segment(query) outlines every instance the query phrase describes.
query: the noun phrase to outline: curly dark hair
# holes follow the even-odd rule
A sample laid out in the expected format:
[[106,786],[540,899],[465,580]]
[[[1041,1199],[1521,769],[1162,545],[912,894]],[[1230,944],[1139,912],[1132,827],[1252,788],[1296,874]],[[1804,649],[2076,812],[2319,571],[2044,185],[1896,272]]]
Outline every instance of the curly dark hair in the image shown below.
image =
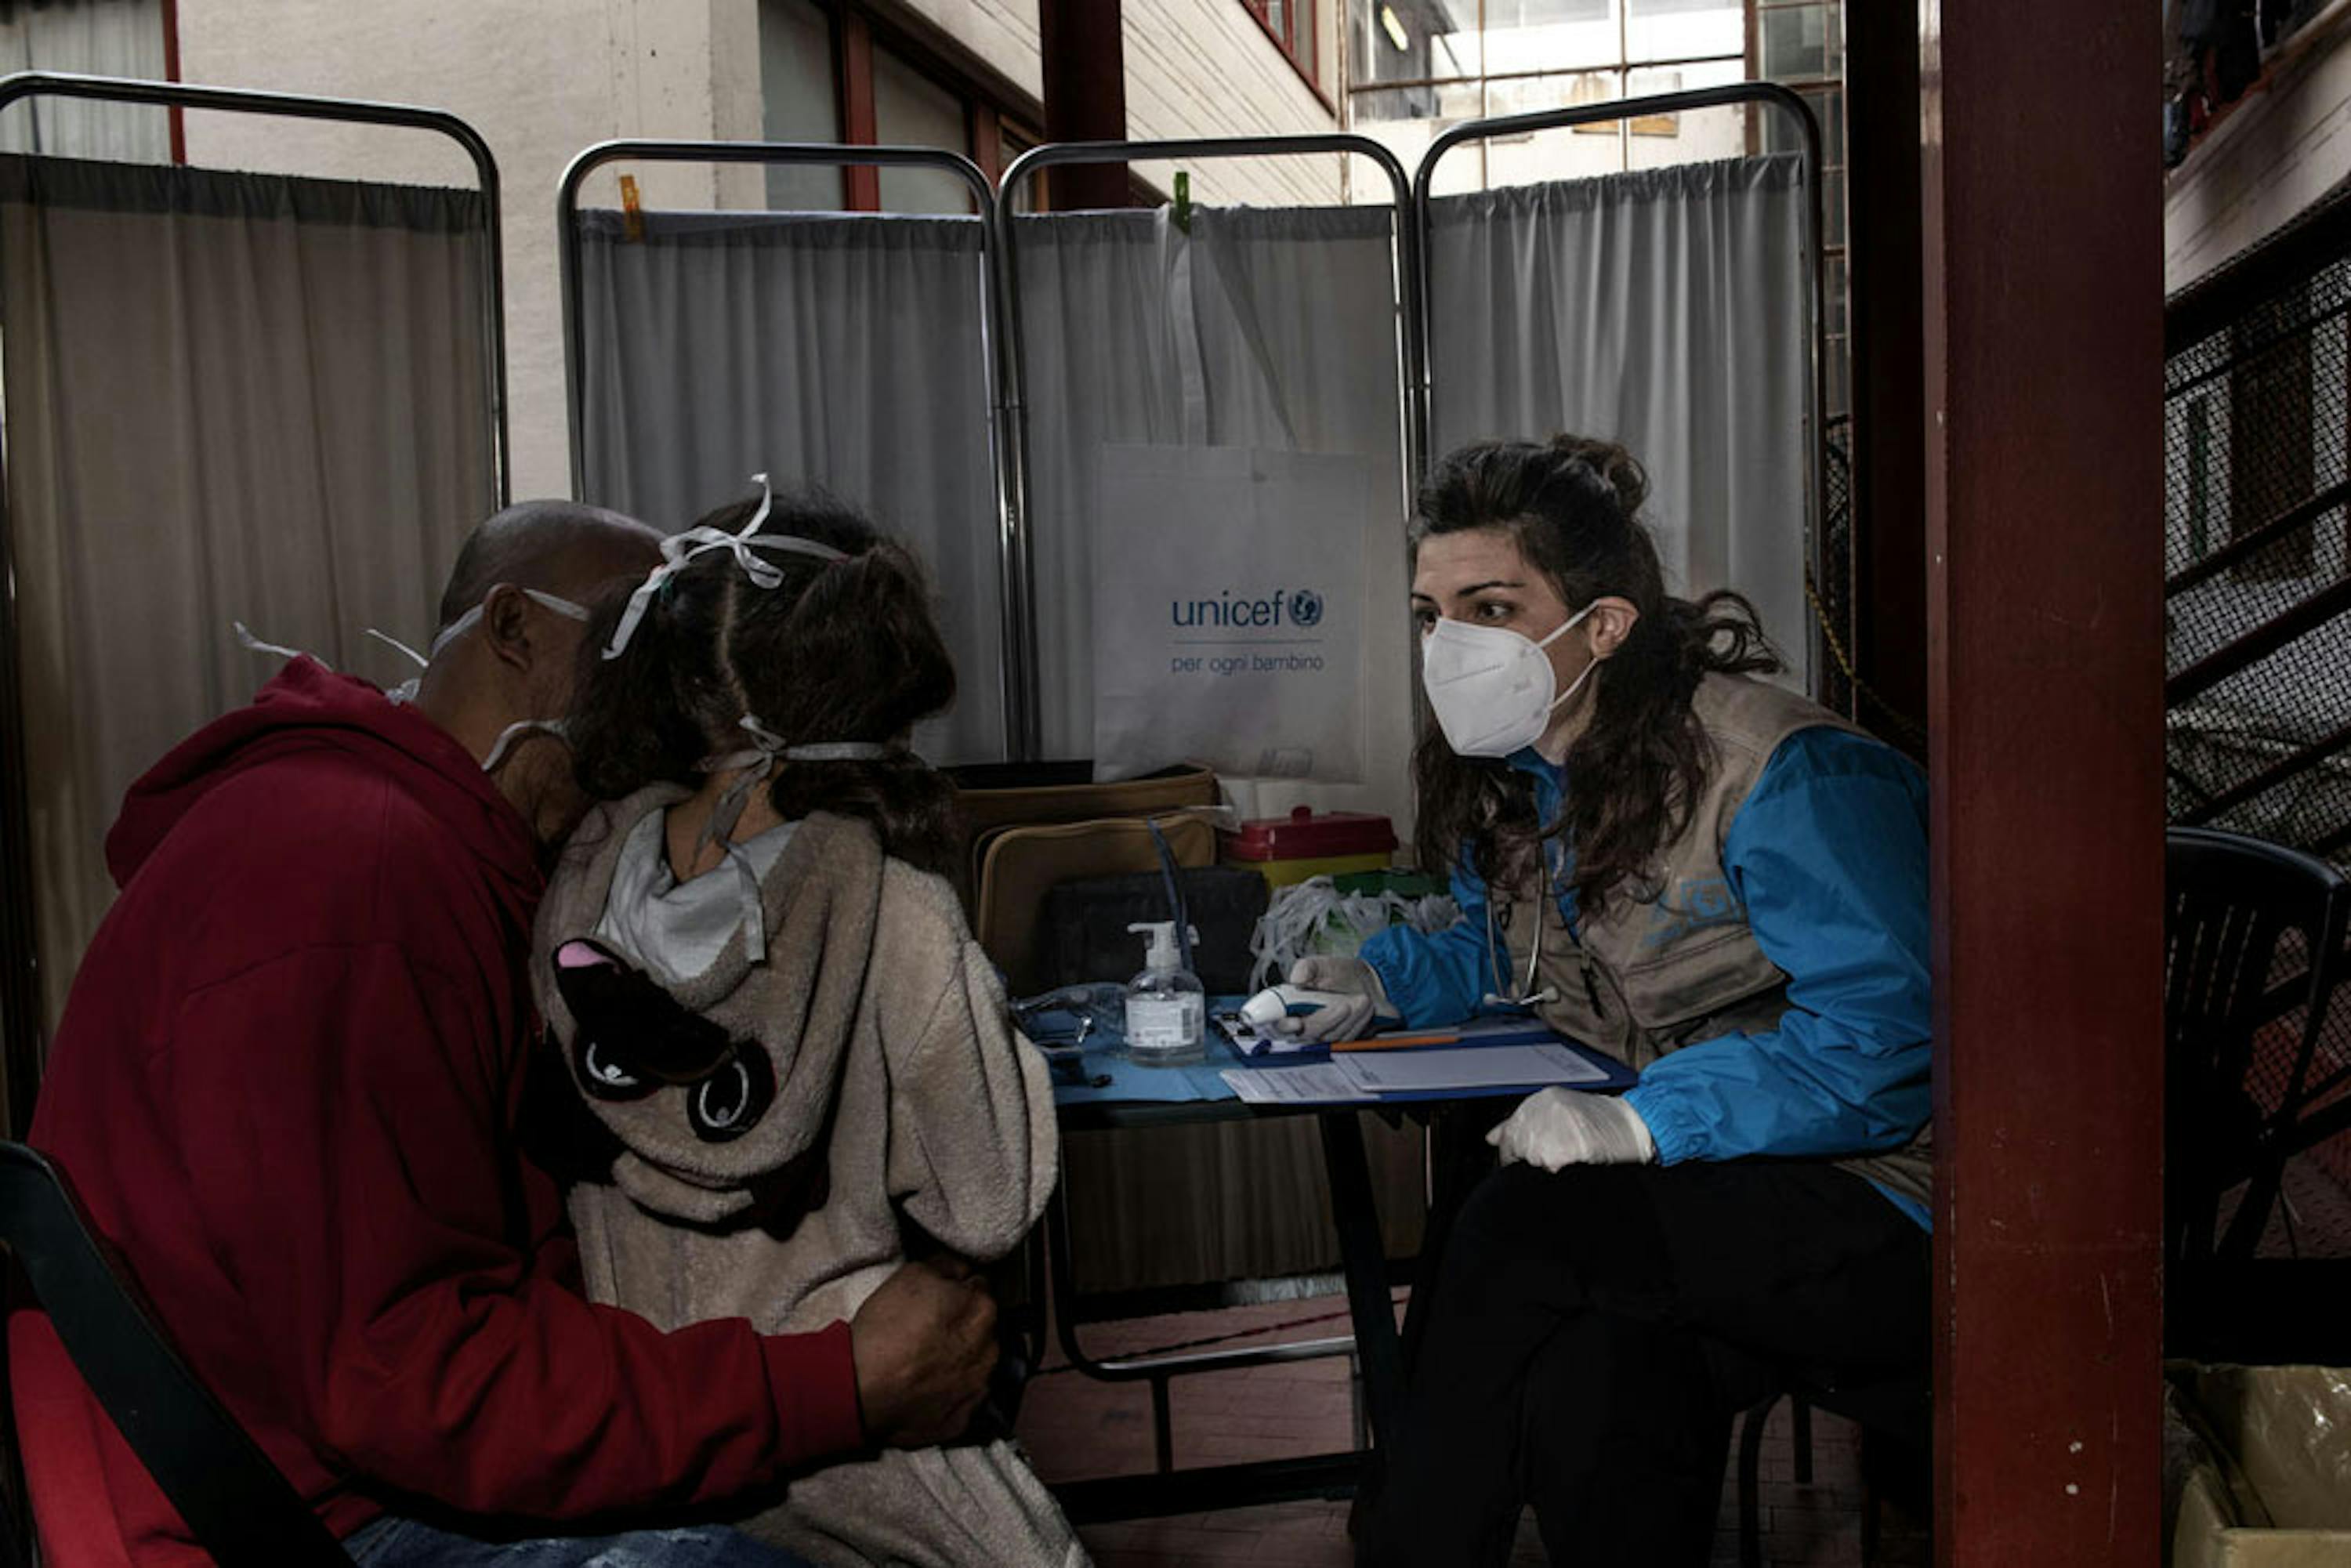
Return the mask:
[[[791,746],[835,742],[901,742],[916,723],[944,711],[956,697],[956,674],[936,620],[927,575],[911,549],[882,535],[857,509],[822,493],[777,494],[760,534],[799,536],[845,552],[838,563],[770,548],[759,555],[783,574],[777,588],[758,588],[728,550],[710,550],[689,559],[656,593],[621,657],[601,657],[627,601],[625,589],[594,605],[584,636],[570,733],[577,780],[592,799],[619,799],[656,779],[699,787],[701,759],[744,747],[740,720],[749,714]],[[908,751],[880,759],[778,762],[767,789],[775,810],[788,821],[821,810],[873,823],[887,853],[930,871],[947,866],[957,841],[955,790],[947,779]],[[753,497],[708,513],[699,524],[735,534],[758,506]]]
[[1563,762],[1572,786],[1556,821],[1538,821],[1531,779],[1502,760],[1458,756],[1435,724],[1426,725],[1413,758],[1417,803],[1416,846],[1423,866],[1450,868],[1464,863],[1497,891],[1536,886],[1541,841],[1561,837],[1573,851],[1573,886],[1581,908],[1597,915],[1620,892],[1645,898],[1651,859],[1683,829],[1712,762],[1709,747],[1690,705],[1707,673],[1768,674],[1782,667],[1748,600],[1722,590],[1690,602],[1667,594],[1656,546],[1638,516],[1648,489],[1646,473],[1630,451],[1609,441],[1563,434],[1546,444],[1494,441],[1464,446],[1443,458],[1420,486],[1408,537],[1414,558],[1429,537],[1475,529],[1505,530],[1573,612],[1605,595],[1627,599],[1640,612],[1629,636],[1591,676],[1593,716]]

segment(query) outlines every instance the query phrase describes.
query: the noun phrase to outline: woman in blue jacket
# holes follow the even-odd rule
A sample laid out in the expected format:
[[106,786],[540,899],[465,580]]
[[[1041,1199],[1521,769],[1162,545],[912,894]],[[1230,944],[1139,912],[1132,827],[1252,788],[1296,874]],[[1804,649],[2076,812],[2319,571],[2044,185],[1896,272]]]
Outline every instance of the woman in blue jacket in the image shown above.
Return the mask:
[[1364,1515],[1365,1563],[1475,1564],[1506,1558],[1521,1506],[1532,1505],[1555,1561],[1651,1565],[1708,1561],[1732,1414],[1792,1365],[1833,1382],[1922,1372],[1927,1361],[1930,995],[1924,780],[1913,764],[1826,710],[1759,678],[1780,668],[1748,604],[1734,594],[1671,598],[1639,512],[1646,483],[1634,457],[1611,443],[1567,438],[1470,446],[1447,456],[1422,487],[1411,536],[1425,686],[1436,722],[1415,758],[1421,862],[1448,867],[1463,920],[1433,936],[1395,929],[1367,941],[1359,957],[1303,960],[1291,980],[1347,999],[1301,1022],[1310,1035],[1344,1039],[1379,1021],[1433,1027],[1498,1010],[1522,1010],[1640,1069],[1640,1084],[1619,1098],[1552,1088],[1527,1099],[1490,1134],[1504,1166],[1469,1197],[1433,1283],[1414,1300],[1416,1354],[1380,1490]]

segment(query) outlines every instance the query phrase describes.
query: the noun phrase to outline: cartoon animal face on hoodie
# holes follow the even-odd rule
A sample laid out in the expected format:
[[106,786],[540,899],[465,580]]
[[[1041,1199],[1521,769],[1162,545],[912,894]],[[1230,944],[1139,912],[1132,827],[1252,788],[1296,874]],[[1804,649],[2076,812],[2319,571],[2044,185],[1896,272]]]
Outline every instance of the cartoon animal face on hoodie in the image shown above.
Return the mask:
[[[761,885],[766,956],[754,959],[739,926],[698,974],[664,985],[598,932],[627,841],[689,792],[680,786],[658,784],[592,810],[564,851],[555,896],[541,915],[533,981],[549,1028],[593,1116],[621,1145],[612,1177],[643,1208],[705,1226],[734,1222],[819,1176],[843,1062],[858,1030],[875,1027],[863,1005],[885,862],[870,825],[820,813],[799,821]],[[821,1195],[801,1191],[801,1201],[819,1206]]]

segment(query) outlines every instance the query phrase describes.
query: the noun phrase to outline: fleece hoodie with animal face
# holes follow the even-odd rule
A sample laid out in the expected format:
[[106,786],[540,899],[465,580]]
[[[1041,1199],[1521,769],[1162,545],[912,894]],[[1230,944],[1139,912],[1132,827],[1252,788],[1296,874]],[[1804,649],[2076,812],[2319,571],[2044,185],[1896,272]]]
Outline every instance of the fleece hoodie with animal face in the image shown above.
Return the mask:
[[[688,791],[660,784],[592,811],[563,854],[538,923],[532,983],[589,1107],[620,1145],[608,1179],[575,1186],[570,1202],[590,1292],[671,1327],[738,1314],[766,1333],[785,1332],[849,1315],[912,1251],[942,1249],[983,1263],[1004,1256],[1038,1220],[1058,1174],[1058,1144],[1046,1064],[1013,1030],[1001,985],[946,882],[885,856],[868,824],[820,812],[797,823],[758,882],[763,957],[740,924],[696,972],[682,973],[668,953],[631,951],[626,933],[647,923],[609,918],[611,900],[647,884],[640,862],[664,854],[664,813]],[[1007,1443],[998,1440],[838,1463],[792,1480],[781,1506],[751,1521],[753,1530],[823,1564],[887,1563],[935,1568],[1083,1562],[1083,1552],[1045,1490]],[[668,974],[667,999],[692,1018],[662,1019],[659,1005],[601,1004],[580,977],[598,962],[591,942],[635,970]],[[708,874],[729,884],[743,872],[732,863]]]
[[[674,1334],[583,1297],[555,1185],[519,1156],[516,1125],[535,1021],[523,971],[543,879],[530,830],[458,741],[416,711],[306,659],[294,661],[256,698],[183,743],[131,789],[106,848],[120,894],[81,964],[51,1054],[31,1140],[56,1157],[195,1369],[337,1534],[420,1498],[468,1512],[543,1522],[732,1497],[862,1440],[847,1325],[806,1337],[762,1338],[742,1322],[710,1322]],[[207,1562],[83,1385],[43,1316],[22,1309],[9,1320],[11,1391],[47,1560],[61,1565]]]

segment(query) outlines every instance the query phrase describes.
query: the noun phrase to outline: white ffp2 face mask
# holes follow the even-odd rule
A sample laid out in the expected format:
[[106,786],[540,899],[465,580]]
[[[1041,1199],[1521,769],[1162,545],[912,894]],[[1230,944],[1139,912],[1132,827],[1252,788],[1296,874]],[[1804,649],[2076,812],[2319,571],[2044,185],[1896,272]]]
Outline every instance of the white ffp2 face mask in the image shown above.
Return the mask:
[[1476,625],[1449,618],[1438,620],[1422,641],[1423,684],[1437,722],[1453,751],[1464,757],[1504,758],[1533,744],[1541,735],[1553,711],[1574,695],[1600,663],[1595,658],[1563,693],[1556,692],[1555,674],[1544,650],[1591,614],[1597,601],[1580,610],[1540,643],[1505,628]]

